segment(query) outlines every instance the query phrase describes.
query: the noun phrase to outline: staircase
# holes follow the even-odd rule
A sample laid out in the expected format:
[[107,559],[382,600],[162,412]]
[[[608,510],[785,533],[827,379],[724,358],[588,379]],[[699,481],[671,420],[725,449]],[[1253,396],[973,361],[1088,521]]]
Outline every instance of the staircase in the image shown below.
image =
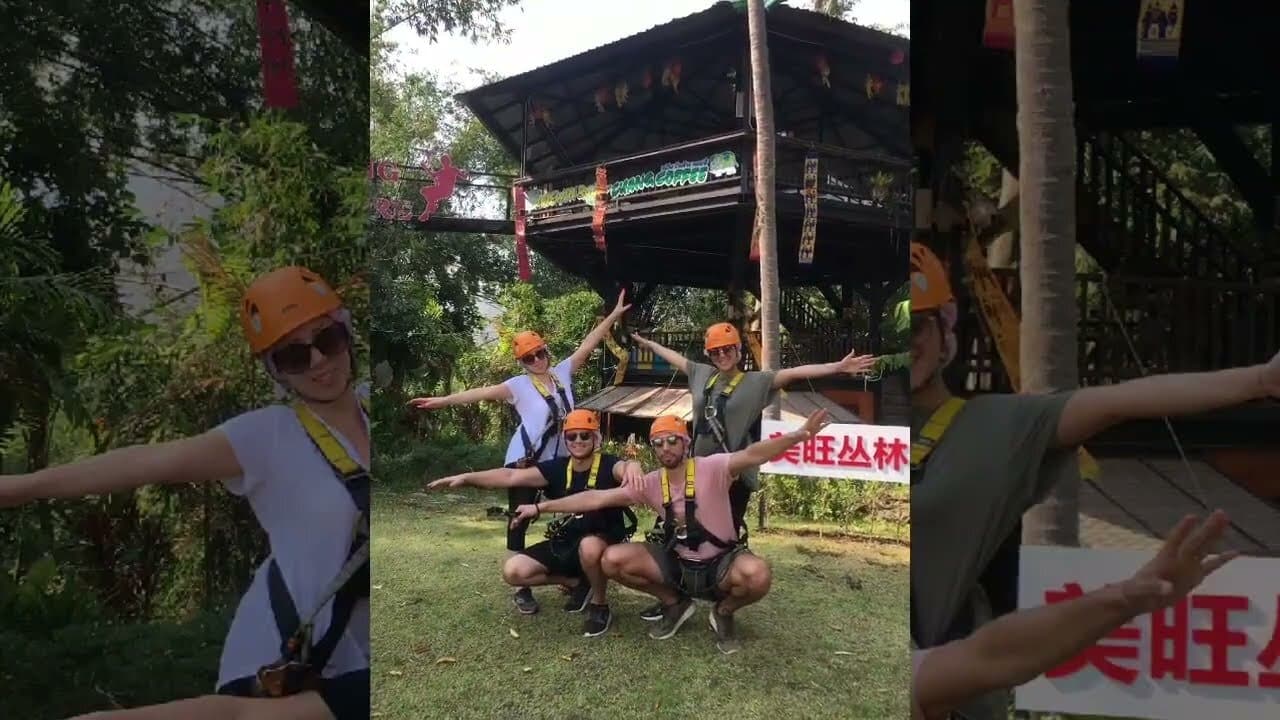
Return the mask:
[[1206,215],[1181,193],[1151,159],[1119,135],[1099,134],[1083,137],[1077,150],[1077,217],[1079,242],[1108,272],[1157,277],[1209,278],[1233,282],[1254,282],[1256,259],[1247,257]]
[[839,320],[825,315],[811,304],[804,294],[794,289],[785,289],[779,302],[780,320],[787,333],[787,339],[783,344],[781,361],[784,368],[814,362],[814,358],[839,359],[854,346],[851,329],[840,326]]

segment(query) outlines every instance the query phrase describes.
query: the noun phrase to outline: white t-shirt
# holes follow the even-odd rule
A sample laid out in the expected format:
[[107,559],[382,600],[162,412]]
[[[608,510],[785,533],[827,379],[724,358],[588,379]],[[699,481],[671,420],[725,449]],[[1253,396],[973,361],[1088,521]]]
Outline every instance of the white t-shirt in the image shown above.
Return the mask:
[[[318,449],[312,443],[290,406],[273,405],[234,417],[218,428],[228,437],[245,475],[223,482],[229,491],[247,499],[258,521],[268,535],[271,553],[257,571],[235,614],[220,660],[218,686],[239,678],[255,675],[259,668],[280,659],[282,639],[268,600],[267,571],[272,558],[276,560],[300,616],[310,611],[340,571],[352,541],[358,511],[348,492]],[[330,677],[370,668],[369,600],[359,599],[344,633],[322,675]],[[318,641],[328,629],[333,605],[330,600],[316,617],[312,640]],[[354,460],[359,458],[351,442],[330,426],[330,430]]]
[[[549,412],[547,402],[539,392],[528,374],[522,374],[505,381],[504,385],[509,388],[513,398],[510,402],[514,405],[521,420],[521,426],[516,429],[509,443],[504,463],[510,464],[524,457],[526,450],[521,436],[520,427],[524,428],[536,449],[545,430]],[[572,358],[561,361],[550,370],[563,387],[569,406],[563,408],[559,392],[555,388],[547,387],[554,401],[562,410],[562,418],[574,408],[575,401],[572,388]],[[568,449],[561,434],[557,431],[544,448],[537,462],[568,455]]]

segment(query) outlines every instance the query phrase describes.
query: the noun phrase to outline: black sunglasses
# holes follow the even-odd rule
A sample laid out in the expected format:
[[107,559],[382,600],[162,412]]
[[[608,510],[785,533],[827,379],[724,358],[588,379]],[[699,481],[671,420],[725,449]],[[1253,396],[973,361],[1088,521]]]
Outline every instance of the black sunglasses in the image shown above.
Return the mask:
[[664,443],[671,448],[679,443],[684,439],[678,436],[672,435],[651,440],[651,444],[656,448],[662,447]]
[[565,439],[571,442],[578,441],[588,441],[594,439],[594,433],[583,431],[581,432],[569,432],[565,434]]
[[521,362],[526,365],[531,365],[540,360],[546,359],[548,356],[548,351],[544,348],[525,355],[520,358]]
[[314,334],[310,342],[293,342],[276,350],[270,356],[276,368],[281,372],[288,374],[301,374],[311,368],[313,347],[326,357],[331,357],[347,351],[350,346],[350,339],[345,326],[340,323],[335,323]]

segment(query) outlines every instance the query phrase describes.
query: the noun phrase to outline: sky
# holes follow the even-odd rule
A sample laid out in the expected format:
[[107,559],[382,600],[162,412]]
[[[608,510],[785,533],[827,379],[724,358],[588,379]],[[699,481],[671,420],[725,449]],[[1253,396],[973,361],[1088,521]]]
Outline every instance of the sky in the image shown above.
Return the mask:
[[[397,61],[403,71],[418,72],[431,69],[468,89],[482,84],[480,77],[472,68],[481,67],[505,77],[536,68],[708,8],[716,0],[647,0],[620,2],[569,0],[524,0],[516,7],[507,9],[501,16],[504,25],[512,30],[510,44],[491,43],[476,45],[459,35],[442,36],[437,44],[429,44],[406,25],[393,29],[387,36],[398,45]],[[910,0],[860,0],[855,7],[855,21],[861,24],[887,27],[910,26]],[[812,4],[806,0],[788,0],[795,7],[809,8]]]

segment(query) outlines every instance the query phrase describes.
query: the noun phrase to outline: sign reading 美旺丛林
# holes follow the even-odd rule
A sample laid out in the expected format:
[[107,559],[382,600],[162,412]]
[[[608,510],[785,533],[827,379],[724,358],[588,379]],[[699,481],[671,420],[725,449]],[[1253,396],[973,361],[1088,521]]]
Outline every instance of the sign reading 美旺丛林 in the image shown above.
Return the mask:
[[[1280,559],[1242,557],[1225,565],[1174,607],[1137,618],[1063,664],[1017,689],[1017,707],[1021,710],[1176,720],[1208,718],[1255,720],[1280,718]],[[1152,552],[1024,546],[1020,558],[1019,607],[1028,608],[1065,601],[1129,577],[1152,557]]]
[[[910,483],[910,427],[857,424],[830,424],[810,439],[796,445],[760,468],[761,472],[813,477],[904,483]],[[771,439],[799,429],[803,423],[769,420],[762,420],[761,439]]]
[[[666,163],[657,170],[626,177],[608,184],[608,197],[614,200],[638,193],[651,190],[704,184],[709,180],[736,176],[739,169],[736,153],[729,151],[723,151],[699,160]],[[562,188],[550,189],[528,188],[526,195],[526,210],[533,211],[582,202],[594,208],[598,188],[594,185],[581,184]]]

